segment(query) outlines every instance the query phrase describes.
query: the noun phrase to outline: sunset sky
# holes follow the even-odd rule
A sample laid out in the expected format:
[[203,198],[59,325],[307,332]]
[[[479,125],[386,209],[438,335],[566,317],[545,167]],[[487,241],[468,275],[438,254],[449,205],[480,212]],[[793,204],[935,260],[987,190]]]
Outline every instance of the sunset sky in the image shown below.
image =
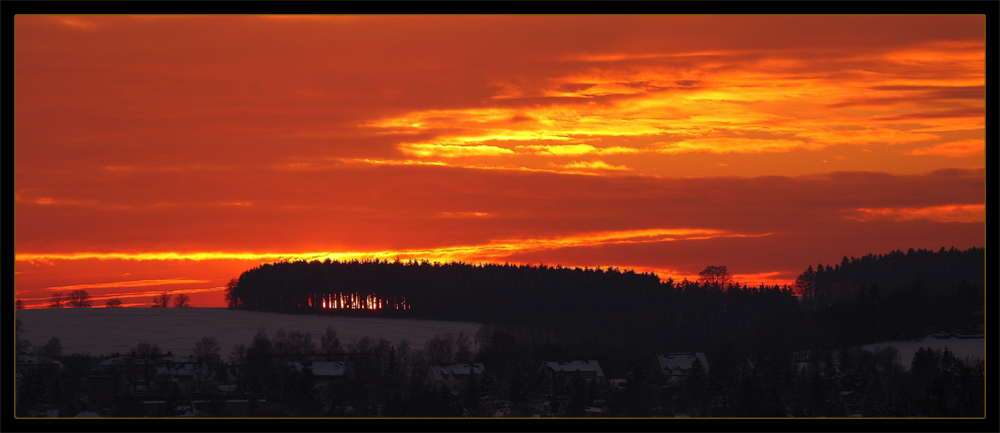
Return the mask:
[[43,307],[52,293],[86,289],[99,307],[115,296],[126,306],[148,306],[157,292],[188,293],[195,307],[222,307],[225,282],[260,263],[282,259],[399,259],[615,267],[655,272],[663,278],[694,279],[707,265],[725,265],[739,282],[790,284],[807,266],[892,250],[984,247],[985,230],[985,16],[37,16],[15,17],[15,292],[30,307]]

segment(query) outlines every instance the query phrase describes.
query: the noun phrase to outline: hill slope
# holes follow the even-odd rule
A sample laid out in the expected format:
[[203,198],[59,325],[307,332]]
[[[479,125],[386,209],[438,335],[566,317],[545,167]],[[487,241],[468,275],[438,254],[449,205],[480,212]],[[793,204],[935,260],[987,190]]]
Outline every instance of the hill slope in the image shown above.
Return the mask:
[[182,355],[188,355],[197,340],[204,336],[214,337],[219,342],[224,358],[235,344],[247,344],[262,326],[271,337],[279,328],[288,331],[297,330],[311,333],[314,342],[318,343],[327,326],[333,326],[343,344],[365,337],[384,338],[396,344],[405,337],[413,347],[422,347],[424,342],[439,334],[464,332],[472,337],[480,326],[476,323],[433,321],[402,319],[295,315],[210,308],[94,308],[90,309],[46,309],[17,311],[17,318],[24,322],[25,336],[35,346],[43,345],[52,337],[59,338],[65,353],[109,354],[113,352],[126,352],[142,341],[156,344],[164,351],[170,351]]

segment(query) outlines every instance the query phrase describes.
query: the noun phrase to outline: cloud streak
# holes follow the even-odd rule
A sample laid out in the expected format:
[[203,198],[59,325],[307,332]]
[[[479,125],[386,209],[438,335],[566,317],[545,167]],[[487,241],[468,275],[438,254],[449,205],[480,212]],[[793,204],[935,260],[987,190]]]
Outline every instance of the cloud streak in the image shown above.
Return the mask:
[[[719,230],[682,228],[678,229],[651,229],[586,233],[556,238],[516,239],[499,240],[486,244],[392,251],[316,252],[285,253],[215,252],[194,252],[188,253],[166,252],[112,253],[89,252],[64,254],[16,254],[14,260],[25,262],[49,262],[59,260],[92,260],[172,261],[181,260],[202,261],[211,260],[270,261],[291,260],[323,260],[327,259],[343,261],[381,259],[405,259],[443,261],[469,261],[498,259],[514,253],[618,244],[665,242],[687,239],[707,239],[718,236],[748,236],[728,233]],[[163,280],[147,280],[51,287],[49,291],[85,288],[136,287],[140,286],[208,282],[203,280],[167,279]],[[472,213],[471,216],[486,216],[481,213]],[[750,236],[765,236],[769,234],[750,235]]]
[[912,150],[910,154],[917,155],[928,155],[943,156],[951,158],[985,157],[985,140],[977,139],[968,139],[959,141],[943,143],[928,147],[923,147]]
[[[189,279],[179,278],[172,279],[144,280],[125,281],[102,283],[85,284],[50,287],[46,290],[53,291],[68,291],[86,289],[125,288],[130,287],[159,286],[164,285],[202,283],[209,282],[205,280]],[[54,258],[48,258],[44,260],[51,260]]]
[[865,221],[880,219],[887,219],[899,221],[921,219],[937,222],[985,222],[985,204],[960,204],[958,205],[949,205],[914,208],[915,207],[887,208],[860,208],[853,211],[847,218]]

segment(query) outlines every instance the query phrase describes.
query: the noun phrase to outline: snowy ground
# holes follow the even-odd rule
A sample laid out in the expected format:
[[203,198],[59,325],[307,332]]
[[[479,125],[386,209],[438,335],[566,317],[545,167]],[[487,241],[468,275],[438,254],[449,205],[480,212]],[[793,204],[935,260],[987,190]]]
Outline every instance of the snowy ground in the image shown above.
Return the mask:
[[914,355],[918,349],[926,347],[942,351],[946,348],[955,353],[956,358],[963,359],[968,356],[985,359],[985,338],[971,339],[959,339],[955,338],[945,339],[938,339],[930,337],[925,337],[917,340],[904,340],[872,344],[863,346],[864,349],[871,350],[888,346],[893,346],[900,351],[900,360],[903,368],[908,370]]
[[94,355],[126,352],[140,342],[156,343],[162,350],[182,355],[189,355],[195,342],[204,336],[213,337],[219,342],[224,359],[235,344],[249,344],[254,334],[263,326],[270,338],[279,329],[309,332],[318,349],[320,340],[328,325],[335,329],[342,345],[364,337],[383,338],[395,343],[407,338],[411,347],[422,348],[424,343],[437,334],[456,333],[463,332],[473,338],[479,327],[478,323],[453,322],[398,319],[300,315],[242,311],[212,308],[93,308],[89,309],[53,309],[19,310],[15,313],[25,326],[25,337],[35,346],[43,345],[53,336],[59,338],[65,354],[76,353],[88,353]]
[[[426,341],[438,334],[463,332],[473,337],[479,328],[479,323],[432,321],[401,319],[321,316],[269,313],[209,308],[113,308],[95,308],[91,309],[53,309],[17,310],[17,317],[24,322],[25,336],[35,346],[43,345],[53,336],[59,338],[65,353],[109,354],[113,352],[125,352],[143,341],[156,344],[163,350],[187,356],[197,340],[204,336],[215,337],[226,356],[235,344],[248,344],[257,330],[263,327],[271,338],[278,329],[309,332],[318,348],[320,338],[328,325],[335,329],[342,344],[365,337],[384,338],[394,343],[407,339],[412,347],[421,348]],[[918,340],[883,342],[864,346],[868,351],[877,347],[894,346],[900,351],[900,360],[903,367],[908,369],[914,353],[923,346],[942,350],[946,347],[960,358],[971,356],[985,359],[985,339],[938,339],[926,337]]]

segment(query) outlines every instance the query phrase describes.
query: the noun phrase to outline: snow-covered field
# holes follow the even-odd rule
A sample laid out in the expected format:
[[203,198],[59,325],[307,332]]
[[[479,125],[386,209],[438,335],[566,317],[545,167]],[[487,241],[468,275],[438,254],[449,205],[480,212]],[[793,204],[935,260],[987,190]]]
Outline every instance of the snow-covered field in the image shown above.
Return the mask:
[[[182,355],[189,355],[195,342],[204,336],[214,337],[219,343],[225,357],[235,344],[249,344],[254,334],[263,327],[271,338],[278,329],[309,332],[317,346],[328,324],[335,329],[342,344],[365,337],[384,338],[396,344],[406,338],[412,347],[421,348],[426,341],[438,334],[465,332],[472,338],[480,326],[476,323],[377,318],[300,315],[231,310],[222,308],[94,308],[90,309],[53,309],[17,310],[17,317],[24,322],[25,336],[35,346],[43,345],[53,336],[59,338],[65,353],[89,353],[93,355],[126,352],[141,342],[155,343],[163,350]],[[960,358],[971,356],[985,359],[984,339],[938,339],[926,337],[918,340],[883,342],[864,346],[868,351],[877,347],[894,346],[899,350],[902,367],[908,368],[915,352],[923,346],[942,350],[946,347]]]
[[309,332],[318,349],[320,340],[328,325],[334,327],[342,346],[362,337],[384,338],[394,343],[406,339],[413,348],[422,348],[425,342],[438,334],[463,332],[473,338],[479,327],[478,323],[454,322],[399,319],[298,315],[231,310],[222,308],[94,308],[90,309],[53,309],[19,310],[15,313],[24,325],[26,338],[35,346],[43,345],[52,337],[58,337],[65,353],[87,353],[94,355],[126,352],[140,342],[156,343],[164,352],[169,351],[181,355],[189,355],[196,341],[205,336],[215,337],[225,358],[235,344],[248,344],[259,329],[263,327],[272,339],[277,330]]
[[888,342],[877,343],[863,346],[865,350],[872,350],[889,346],[894,346],[900,353],[900,359],[902,367],[908,370],[914,355],[918,349],[928,347],[937,350],[943,350],[946,348],[955,353],[956,358],[963,359],[969,356],[985,359],[985,338],[969,339],[959,339],[955,338],[945,339],[938,339],[930,337],[925,337],[917,340],[903,340]]

